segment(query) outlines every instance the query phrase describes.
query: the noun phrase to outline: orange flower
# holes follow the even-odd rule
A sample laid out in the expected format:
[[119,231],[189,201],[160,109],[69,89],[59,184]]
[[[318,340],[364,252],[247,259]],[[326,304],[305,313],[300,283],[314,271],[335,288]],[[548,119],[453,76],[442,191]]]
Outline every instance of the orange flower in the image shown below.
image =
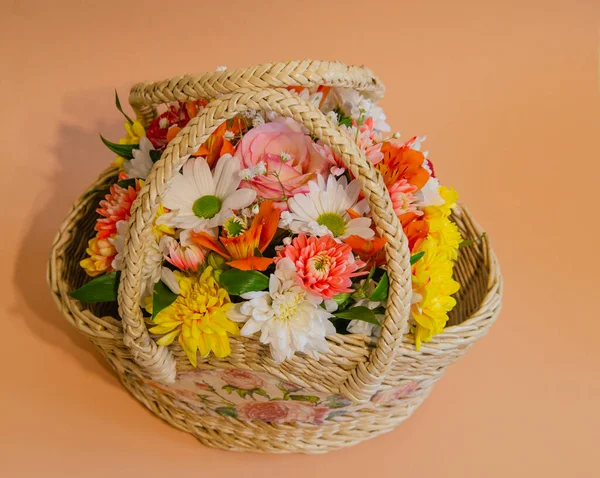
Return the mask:
[[250,229],[236,236],[230,237],[224,235],[217,239],[204,232],[196,233],[192,231],[191,235],[193,242],[217,253],[229,261],[229,266],[242,270],[256,270],[263,271],[273,262],[273,258],[260,257],[255,255],[257,250],[261,253],[265,250],[275,235],[277,228],[281,211],[274,207],[273,201],[265,201],[261,204],[258,214],[254,217]]
[[401,179],[405,179],[418,190],[422,188],[428,180],[430,176],[429,172],[422,166],[425,158],[421,152],[412,149],[406,145],[401,145],[391,142],[384,142],[381,147],[381,151],[384,155],[384,159],[376,164],[376,168],[382,173],[386,186],[390,187]]
[[429,232],[429,225],[423,216],[419,216],[413,212],[409,212],[399,216],[404,232],[408,239],[409,243],[409,250],[412,251],[420,246],[427,236]]
[[356,235],[351,235],[344,239],[345,243],[351,246],[354,253],[359,256],[359,258],[367,263],[367,268],[370,269],[373,265],[380,266],[384,264],[386,259],[385,254],[384,247],[388,239],[376,237],[370,240],[368,240]]
[[210,136],[206,142],[192,155],[198,157],[198,156],[205,157],[209,166],[212,168],[217,160],[222,156],[226,154],[235,154],[235,146],[227,139],[225,139],[225,134],[228,130],[234,134],[238,134],[246,128],[244,122],[239,118],[235,118],[228,128],[228,121],[223,122]]

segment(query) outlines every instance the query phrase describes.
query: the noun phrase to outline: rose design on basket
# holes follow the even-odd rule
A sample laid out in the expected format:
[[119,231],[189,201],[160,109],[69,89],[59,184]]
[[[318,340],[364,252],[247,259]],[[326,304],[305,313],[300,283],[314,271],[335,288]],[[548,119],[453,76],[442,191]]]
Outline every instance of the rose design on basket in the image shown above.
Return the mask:
[[387,390],[377,392],[371,399],[371,402],[378,405],[387,403],[401,398],[405,398],[409,396],[419,388],[417,381],[409,381],[399,387],[397,387]]
[[222,370],[220,377],[226,384],[221,388],[229,393],[235,392],[242,398],[249,396],[254,399],[254,394],[260,395],[270,399],[269,395],[265,391],[263,388],[265,381],[257,375],[245,370],[236,369]]
[[254,128],[244,135],[234,156],[240,159],[242,169],[239,173],[243,180],[240,187],[250,187],[257,191],[258,195],[263,198],[283,201],[288,197],[296,193],[308,191],[307,183],[321,173],[325,173],[330,165],[327,159],[321,156],[314,147],[314,143],[301,124],[289,118],[277,118],[273,121]]
[[319,424],[323,423],[329,411],[327,408],[315,406],[304,402],[275,400],[267,402],[251,402],[243,406],[239,411],[239,418],[246,420],[254,420],[268,422],[284,423],[303,422]]

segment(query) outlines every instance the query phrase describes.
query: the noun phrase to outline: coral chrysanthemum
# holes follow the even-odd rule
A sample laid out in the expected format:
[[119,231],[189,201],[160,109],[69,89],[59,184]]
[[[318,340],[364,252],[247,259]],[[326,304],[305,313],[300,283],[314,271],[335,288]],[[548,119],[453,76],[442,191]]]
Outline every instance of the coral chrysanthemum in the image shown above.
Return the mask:
[[352,292],[352,278],[367,272],[356,272],[365,266],[364,262],[354,258],[350,244],[339,243],[330,235],[319,237],[312,236],[308,237],[302,233],[280,252],[275,260],[278,261],[285,257],[291,260],[296,268],[298,282],[307,290],[325,299],[330,299],[339,293]]
[[165,334],[157,343],[164,346],[171,344],[179,336],[179,342],[193,366],[197,365],[197,351],[205,358],[212,351],[216,357],[222,358],[229,355],[231,351],[228,334],[233,335],[239,335],[239,329],[237,325],[226,317],[226,312],[233,306],[226,290],[220,287],[214,279],[212,267],[208,266],[201,275],[187,276],[179,272],[174,273],[178,281],[180,293],[172,304],[158,313],[154,320],[155,326],[150,329],[150,333]]
[[141,182],[136,179],[135,188],[131,186],[124,188],[114,183],[110,188],[110,193],[106,195],[104,200],[99,203],[100,207],[96,211],[103,217],[98,220],[95,227],[98,239],[103,239],[111,237],[117,233],[116,223],[122,220],[127,221],[130,216],[131,205],[136,198],[141,186]]

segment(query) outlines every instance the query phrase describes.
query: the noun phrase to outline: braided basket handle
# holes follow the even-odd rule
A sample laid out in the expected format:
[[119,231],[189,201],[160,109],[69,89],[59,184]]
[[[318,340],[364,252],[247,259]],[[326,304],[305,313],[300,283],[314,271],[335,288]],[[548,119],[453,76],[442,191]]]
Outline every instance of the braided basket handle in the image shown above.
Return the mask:
[[361,184],[363,192],[371,208],[373,220],[379,234],[387,239],[386,251],[389,282],[388,303],[381,335],[367,362],[361,363],[355,368],[340,387],[339,392],[356,403],[367,402],[378,389],[395,358],[408,323],[411,295],[411,274],[409,249],[399,221],[394,213],[389,195],[380,174],[365,157],[353,141],[340,133],[319,109],[284,89],[241,89],[214,100],[187,124],[168,145],[161,158],[154,166],[132,207],[129,229],[125,240],[124,263],[119,289],[118,303],[124,329],[124,342],[131,350],[135,361],[157,381],[174,382],[176,372],[174,356],[166,347],[158,346],[148,333],[139,304],[142,286],[142,265],[148,266],[147,244],[155,238],[152,232],[152,225],[158,205],[169,184],[190,154],[209,137],[220,124],[248,109],[271,111],[298,121],[316,136],[331,147]]
[[185,75],[158,82],[145,82],[134,85],[130,90],[129,102],[136,114],[138,120],[146,127],[156,115],[155,105],[177,101],[186,102],[203,98],[214,98],[241,88],[284,88],[290,86],[312,87],[317,86],[348,87],[363,92],[375,102],[382,98],[385,88],[379,79],[365,66],[348,66],[340,62],[301,60],[257,65],[249,68],[210,72],[199,75]]

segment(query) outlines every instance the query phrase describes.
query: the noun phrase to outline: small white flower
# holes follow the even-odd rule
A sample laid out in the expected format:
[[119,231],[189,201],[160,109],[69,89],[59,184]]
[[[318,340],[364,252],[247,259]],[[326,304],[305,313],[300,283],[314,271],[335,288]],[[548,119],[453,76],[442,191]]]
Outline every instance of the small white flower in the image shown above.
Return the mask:
[[260,342],[269,345],[273,358],[278,362],[291,358],[295,352],[304,352],[318,359],[319,353],[326,353],[330,349],[325,337],[336,333],[332,323],[328,320],[332,315],[320,306],[322,298],[309,293],[297,283],[295,266],[290,259],[284,258],[278,262],[275,272],[269,276],[269,291],[251,292],[240,295],[245,301],[234,305],[227,313],[227,317],[238,322],[246,322],[240,332],[242,336],[249,336],[260,331]]
[[357,235],[365,239],[370,239],[375,235],[370,227],[372,219],[365,217],[351,218],[347,211],[351,209],[355,211],[364,209],[364,201],[358,201],[360,190],[360,183],[354,179],[349,185],[345,176],[337,179],[332,174],[326,182],[320,174],[315,181],[308,181],[309,192],[305,194],[295,194],[288,202],[292,220],[287,227],[294,233],[306,233],[319,236],[330,234],[337,238],[342,239],[351,235]]
[[222,66],[217,66],[215,69],[215,71],[226,71],[228,67],[220,65]]
[[159,128],[161,129],[165,129],[169,127],[169,122],[168,118],[164,117],[159,119]]
[[326,114],[326,115],[331,122],[337,127],[338,125],[339,119],[337,114],[335,111],[331,111]]
[[177,174],[170,184],[163,201],[163,205],[172,211],[159,217],[157,223],[188,230],[192,229],[197,232],[208,231],[221,225],[224,219],[232,215],[232,210],[239,210],[248,206],[255,200],[256,192],[248,188],[237,189],[240,182],[239,172],[240,168],[239,159],[228,155],[223,155],[218,161],[213,174],[204,158],[194,158],[188,159],[183,168],[183,173]]
[[155,149],[151,142],[145,137],[141,137],[139,145],[139,149],[135,149],[132,151],[133,157],[131,160],[124,163],[125,172],[132,178],[137,178],[146,179],[150,172],[153,165],[153,162],[150,155],[150,151],[154,151]]
[[264,175],[267,171],[266,165],[264,161],[259,161],[254,167],[254,172],[255,176],[257,176]]
[[230,130],[226,130],[223,136],[224,139],[230,141],[232,141],[235,137],[235,133],[234,133]]
[[279,224],[279,228],[287,229],[293,220],[293,218],[292,214],[288,211],[282,211],[280,217]]
[[253,117],[252,122],[253,127],[257,127],[262,125],[265,124],[265,120],[264,119],[261,115],[257,114],[257,115]]

